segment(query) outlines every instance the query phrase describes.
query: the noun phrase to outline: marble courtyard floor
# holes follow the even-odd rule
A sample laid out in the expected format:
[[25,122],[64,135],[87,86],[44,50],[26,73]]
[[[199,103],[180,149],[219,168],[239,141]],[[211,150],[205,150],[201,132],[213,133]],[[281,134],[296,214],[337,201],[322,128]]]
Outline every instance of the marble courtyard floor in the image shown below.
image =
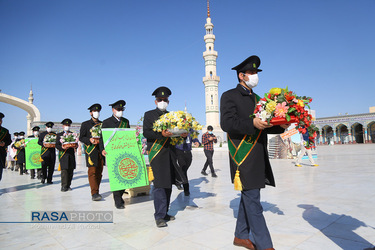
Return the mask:
[[[157,228],[153,216],[153,203],[151,195],[131,198],[125,193],[126,208],[122,210],[115,209],[112,194],[109,190],[108,174],[105,166],[101,187],[102,201],[96,202],[92,201],[83,156],[77,157],[77,166],[72,183],[72,191],[60,193],[60,172],[55,171],[53,185],[43,185],[37,180],[31,180],[29,176],[22,175],[5,169],[0,184],[0,249],[39,249],[43,248],[60,249],[242,249],[232,245],[238,206],[240,198],[239,192],[234,190],[230,180],[227,151],[220,149],[214,153],[214,165],[219,177],[202,176],[200,172],[205,160],[203,152],[194,149],[192,166],[189,170],[191,193],[190,197],[185,197],[183,192],[174,187],[171,200],[170,214],[175,215],[177,220],[169,222],[167,228]],[[261,191],[261,199],[267,223],[276,249],[360,249],[373,248],[375,243],[375,144],[318,146],[318,167],[311,167],[306,163],[300,168],[294,167],[293,160],[271,160],[277,187],[267,187]],[[113,211],[113,223],[103,224],[43,223],[31,223],[31,211]]]

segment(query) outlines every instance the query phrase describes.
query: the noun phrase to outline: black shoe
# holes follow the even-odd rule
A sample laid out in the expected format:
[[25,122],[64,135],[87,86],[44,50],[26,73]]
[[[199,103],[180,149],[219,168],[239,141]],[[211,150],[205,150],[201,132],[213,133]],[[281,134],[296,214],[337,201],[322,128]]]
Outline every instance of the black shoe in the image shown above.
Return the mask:
[[71,189],[69,186],[68,191],[72,191],[72,187]]
[[33,176],[31,176],[31,179],[35,179],[35,177]]
[[214,173],[212,173],[212,177],[217,178],[215,177],[219,177]]
[[190,192],[188,191],[184,191],[184,195],[186,196],[190,196]]
[[61,192],[67,192],[68,190],[68,188],[66,188],[62,187],[61,190]]
[[45,179],[41,179],[41,183],[44,184],[45,183]]
[[164,219],[157,219],[156,222],[157,227],[166,227],[167,225],[167,224]]
[[53,182],[51,181],[47,181],[47,184],[53,184]]
[[164,221],[171,221],[175,220],[175,216],[172,216],[167,214],[164,218]]
[[23,172],[27,175],[29,175],[29,173],[27,171]]
[[121,206],[116,206],[117,209],[124,209],[126,207],[123,205],[119,205]]
[[207,176],[208,174],[203,170],[202,169],[201,174]]
[[97,194],[92,195],[92,200],[95,201],[100,201],[102,198],[100,194],[96,193]]
[[20,173],[20,175],[23,175],[23,173]]

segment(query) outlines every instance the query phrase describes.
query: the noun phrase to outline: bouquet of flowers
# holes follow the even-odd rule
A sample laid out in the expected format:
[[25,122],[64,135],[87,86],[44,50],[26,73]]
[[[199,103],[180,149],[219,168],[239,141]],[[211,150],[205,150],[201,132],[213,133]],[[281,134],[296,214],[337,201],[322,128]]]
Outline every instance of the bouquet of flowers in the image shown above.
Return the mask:
[[91,135],[91,137],[94,138],[100,138],[101,134],[102,134],[101,127],[102,126],[94,126],[90,129]]
[[68,146],[69,147],[76,147],[77,143],[78,143],[78,139],[79,139],[76,133],[68,133],[64,134],[60,139],[60,142],[64,145]]
[[24,148],[26,146],[25,141],[26,140],[22,139],[14,143],[14,146],[19,149]]
[[47,134],[44,138],[43,141],[44,145],[48,148],[53,148],[55,147],[56,139],[56,135],[51,134]]
[[262,121],[266,121],[270,124],[277,125],[289,123],[297,123],[296,127],[300,133],[304,133],[309,132],[309,144],[312,145],[314,144],[314,140],[317,134],[316,133],[318,130],[315,125],[312,124],[312,117],[305,108],[306,106],[310,109],[309,103],[312,101],[312,98],[304,96],[298,96],[286,87],[285,89],[277,88],[273,88],[260,99],[256,106],[254,113],[251,117],[259,117]]
[[202,129],[202,125],[200,125],[192,115],[183,111],[173,111],[175,112],[170,112],[163,115],[156,121],[154,122],[153,126],[153,130],[157,132],[161,132],[164,130],[168,130],[175,135],[171,138],[171,144],[174,145],[183,143],[184,139],[180,135],[184,133],[188,133],[192,129],[191,135],[193,139],[198,137],[196,136],[200,133],[196,132]]

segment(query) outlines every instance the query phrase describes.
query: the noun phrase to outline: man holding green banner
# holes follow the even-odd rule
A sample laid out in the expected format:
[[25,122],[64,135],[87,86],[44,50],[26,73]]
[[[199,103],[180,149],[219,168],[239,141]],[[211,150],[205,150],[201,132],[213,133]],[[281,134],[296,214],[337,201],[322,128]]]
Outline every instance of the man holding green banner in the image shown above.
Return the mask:
[[[110,117],[104,120],[102,124],[102,128],[130,128],[129,120],[123,117],[123,112],[125,109],[126,102],[124,100],[120,100],[112,104],[109,104],[109,106],[112,106],[112,111],[113,115]],[[111,191],[113,191],[113,196],[116,208],[119,209],[125,209],[125,203],[122,198],[125,188],[118,187],[117,183],[113,177],[112,182],[110,178],[110,184],[116,185],[112,188],[111,186]],[[107,149],[105,144],[107,141],[111,141],[112,138],[104,138],[104,134],[101,138],[100,144],[99,146],[103,156],[106,156],[107,152],[105,151],[109,149]],[[117,168],[117,165],[112,165],[107,161],[107,168]]]
[[38,179],[40,178],[42,165],[41,167],[40,157],[41,147],[38,143],[38,139],[40,127],[39,126],[35,126],[32,130],[33,131],[33,135],[29,136],[25,141],[26,141],[25,153],[26,163],[26,169],[30,169],[30,171],[31,179],[35,179],[35,169],[37,169],[37,173]]
[[[291,124],[285,124],[273,127],[264,122],[259,118],[250,118],[260,98],[253,92],[253,88],[257,86],[258,82],[258,72],[263,71],[258,68],[260,64],[260,60],[258,56],[251,56],[232,69],[237,71],[237,76],[239,83],[236,88],[227,91],[222,95],[220,107],[221,119],[221,126],[223,131],[227,132],[230,157],[230,168],[232,180],[234,180],[235,190],[241,190],[241,196],[233,244],[250,249],[273,249],[272,241],[263,215],[263,210],[260,201],[260,189],[265,187],[265,184],[275,186],[274,178],[268,156],[267,145],[267,133],[282,133]],[[256,246],[249,240],[250,232],[253,236]]]

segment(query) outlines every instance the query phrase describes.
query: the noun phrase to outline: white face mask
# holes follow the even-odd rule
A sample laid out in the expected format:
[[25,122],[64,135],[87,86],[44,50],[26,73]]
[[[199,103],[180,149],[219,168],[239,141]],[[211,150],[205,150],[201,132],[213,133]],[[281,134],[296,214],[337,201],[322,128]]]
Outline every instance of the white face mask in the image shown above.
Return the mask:
[[158,109],[162,110],[160,111],[165,111],[168,106],[168,103],[163,101],[159,102],[157,104]]
[[35,131],[33,132],[34,136],[38,136],[39,134],[39,132],[37,131]]
[[51,127],[47,127],[46,130],[49,134],[52,130],[52,128]]
[[258,74],[255,74],[251,75],[247,74],[247,76],[249,80],[247,81],[244,80],[245,84],[250,88],[252,88],[256,87],[259,81]]
[[69,131],[70,127],[71,126],[65,126],[63,127],[64,131]]
[[98,119],[100,115],[101,114],[97,111],[94,111],[92,114],[93,118]]
[[116,111],[115,115],[117,118],[121,118],[123,115],[123,111]]
[[21,136],[18,138],[23,139],[24,139],[24,136]]

